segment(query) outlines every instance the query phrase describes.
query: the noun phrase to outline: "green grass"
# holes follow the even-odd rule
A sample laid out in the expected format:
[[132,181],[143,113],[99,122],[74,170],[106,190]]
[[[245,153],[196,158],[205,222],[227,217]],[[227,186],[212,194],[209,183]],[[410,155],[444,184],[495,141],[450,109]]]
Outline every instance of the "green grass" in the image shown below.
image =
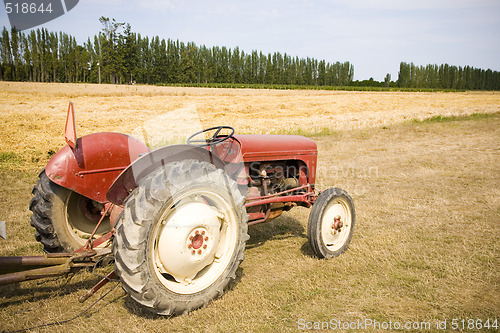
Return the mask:
[[20,156],[17,154],[13,152],[0,152],[0,170],[9,170],[17,169],[24,164],[24,159]]
[[[271,130],[268,134],[291,135],[300,135],[311,138],[332,137],[338,137],[342,136],[342,131],[334,130],[328,127],[323,127],[316,129],[308,129],[293,127],[287,128],[283,127],[276,130]],[[413,119],[408,123],[417,124],[423,124],[444,123],[448,122],[484,120],[499,117],[500,113],[475,113],[465,116],[443,116],[439,115],[429,118],[421,120],[419,119]],[[352,131],[358,135],[363,136],[366,131],[361,130]],[[384,125],[380,129],[389,129],[389,126]],[[250,132],[244,134],[251,134]]]
[[412,88],[390,87],[378,87],[356,86],[329,86],[307,85],[300,85],[290,84],[286,85],[282,84],[253,84],[231,83],[192,83],[170,84],[161,83],[156,85],[159,86],[186,87],[218,88],[249,89],[264,89],[287,90],[322,90],[345,91],[356,91],[361,92],[365,91],[384,92],[455,92],[464,91],[466,90],[448,89],[426,88]]
[[488,119],[494,117],[498,117],[500,113],[472,113],[471,115],[465,116],[443,116],[439,115],[429,118],[421,120],[419,119],[412,119],[411,121],[414,123],[438,123],[447,122],[460,121],[477,120]]
[[11,152],[0,152],[0,163],[13,163],[19,161],[19,158],[15,153]]
[[30,170],[41,169],[49,160],[52,155],[55,154],[54,150],[49,150],[49,152],[45,154],[38,150],[34,149],[30,149],[25,151],[21,153],[9,152],[0,152],[0,170],[10,170],[25,171]]
[[[328,127],[324,127],[317,129],[313,129],[295,128],[297,127],[289,128],[283,127],[276,130],[271,130],[268,134],[289,135],[300,135],[308,137],[316,137],[335,136],[339,134],[339,132]],[[246,134],[251,134],[250,132]]]

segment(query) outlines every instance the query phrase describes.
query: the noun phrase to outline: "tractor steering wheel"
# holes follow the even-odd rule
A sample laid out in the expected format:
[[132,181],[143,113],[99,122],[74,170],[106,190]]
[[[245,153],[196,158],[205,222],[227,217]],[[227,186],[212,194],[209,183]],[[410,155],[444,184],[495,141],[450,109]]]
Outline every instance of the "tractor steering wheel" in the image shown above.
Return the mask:
[[[232,137],[235,131],[233,127],[227,126],[216,126],[199,131],[190,136],[187,140],[187,144],[200,147],[209,146],[215,145],[227,140]],[[210,138],[206,139],[193,139],[203,133],[209,132],[214,130],[215,132]],[[231,131],[231,133],[226,135],[218,135],[223,129],[227,129]]]

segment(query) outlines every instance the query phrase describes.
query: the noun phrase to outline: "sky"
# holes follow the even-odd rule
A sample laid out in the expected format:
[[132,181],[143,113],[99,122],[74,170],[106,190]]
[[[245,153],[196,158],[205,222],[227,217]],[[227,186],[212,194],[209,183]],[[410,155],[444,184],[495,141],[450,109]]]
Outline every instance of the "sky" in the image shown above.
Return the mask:
[[[167,38],[209,46],[238,47],[247,53],[256,50],[266,53],[279,52],[302,58],[311,57],[332,63],[348,61],[354,65],[355,80],[375,79],[381,82],[388,72],[393,80],[397,79],[400,62],[412,62],[416,65],[439,64],[445,63],[458,66],[469,66],[500,71],[500,0],[285,0],[81,0],[74,8],[62,16],[40,26],[52,31],[63,31],[74,36],[80,44],[101,31],[100,16],[115,18],[117,22],[130,23],[132,31],[145,36]],[[4,7],[0,12],[0,26],[11,27]]]

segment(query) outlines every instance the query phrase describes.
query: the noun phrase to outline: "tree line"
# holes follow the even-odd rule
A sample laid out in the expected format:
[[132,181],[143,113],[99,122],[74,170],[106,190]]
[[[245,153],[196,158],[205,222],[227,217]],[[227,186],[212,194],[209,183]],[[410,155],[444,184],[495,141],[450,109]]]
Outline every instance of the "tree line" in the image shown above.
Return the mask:
[[322,85],[349,85],[354,75],[354,67],[348,62],[330,63],[312,58],[300,58],[277,52],[266,54],[254,50],[249,54],[237,48],[197,46],[194,42],[186,43],[176,40],[144,37],[131,31],[130,25],[100,17],[104,30],[79,46],[75,38],[63,32],[50,32],[45,28],[34,30],[26,34],[14,29],[8,30],[4,27],[0,39],[0,80],[13,81],[110,83],[116,84],[129,83],[155,84],[168,83],[224,83]]
[[500,72],[467,67],[451,66],[447,64],[439,65],[416,66],[412,63],[401,62],[397,81],[392,81],[389,73],[382,83],[374,80],[353,81],[354,67],[348,62],[331,63],[313,58],[300,58],[278,52],[265,54],[255,50],[247,53],[237,48],[199,46],[192,42],[186,43],[177,40],[161,39],[157,36],[151,38],[132,31],[130,25],[101,16],[102,31],[79,46],[74,37],[62,32],[50,32],[44,28],[25,33],[4,27],[0,37],[0,80],[10,81],[60,82],[110,83],[115,84],[135,83],[148,84],[206,84],[217,83],[315,86],[358,86],[418,88],[500,90]]
[[500,72],[494,71],[490,69],[486,70],[467,66],[463,67],[451,66],[447,64],[436,65],[416,66],[412,63],[401,62],[397,83],[398,87],[411,88],[436,88],[445,89],[478,90],[500,90]]

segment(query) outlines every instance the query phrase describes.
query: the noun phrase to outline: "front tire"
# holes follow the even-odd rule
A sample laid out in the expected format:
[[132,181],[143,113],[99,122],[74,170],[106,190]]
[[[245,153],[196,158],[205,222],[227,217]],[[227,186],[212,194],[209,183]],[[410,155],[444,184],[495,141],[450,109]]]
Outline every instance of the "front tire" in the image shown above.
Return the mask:
[[312,250],[317,257],[329,259],[339,255],[346,251],[350,243],[353,234],[355,222],[355,211],[354,204],[350,196],[344,190],[337,188],[330,188],[320,194],[313,205],[309,218],[308,227],[308,239]]
[[115,258],[115,271],[122,281],[124,289],[134,300],[153,313],[164,315],[182,314],[201,307],[224,293],[224,289],[236,278],[236,271],[243,258],[243,253],[248,236],[247,216],[244,204],[245,200],[239,191],[236,182],[228,177],[224,171],[216,168],[210,163],[190,160],[169,163],[160,167],[139,182],[138,186],[125,201],[125,207],[116,224],[116,235],[113,245],[113,251]]

